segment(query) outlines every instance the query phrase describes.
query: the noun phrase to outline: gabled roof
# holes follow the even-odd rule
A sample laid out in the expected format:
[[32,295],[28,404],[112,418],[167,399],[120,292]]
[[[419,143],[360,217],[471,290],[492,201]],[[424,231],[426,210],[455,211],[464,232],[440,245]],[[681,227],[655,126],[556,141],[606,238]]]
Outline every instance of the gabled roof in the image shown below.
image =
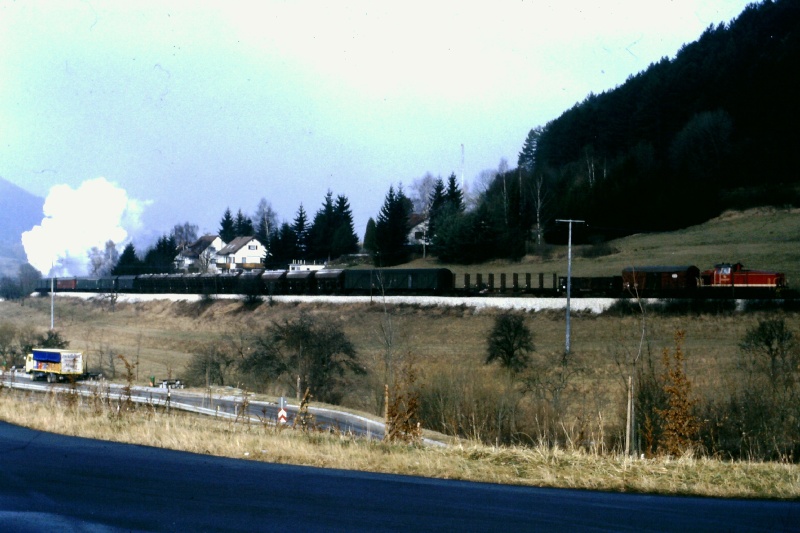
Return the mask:
[[237,237],[218,252],[220,256],[233,254],[254,240],[260,244],[261,244],[256,237],[252,236],[245,236],[241,237]]
[[188,258],[197,258],[220,236],[216,235],[204,235],[187,247],[187,248],[181,255]]

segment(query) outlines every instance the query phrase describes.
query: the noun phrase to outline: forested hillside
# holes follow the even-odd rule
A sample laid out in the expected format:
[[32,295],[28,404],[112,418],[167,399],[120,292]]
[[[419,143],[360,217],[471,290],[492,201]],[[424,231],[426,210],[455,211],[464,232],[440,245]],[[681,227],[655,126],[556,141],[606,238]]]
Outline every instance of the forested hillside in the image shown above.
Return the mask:
[[[521,151],[517,168],[500,175],[486,193],[486,205],[503,208],[493,219],[503,221],[508,232],[520,232],[541,226],[550,240],[563,239],[566,226],[553,223],[555,218],[586,219],[588,228],[577,232],[577,239],[619,236],[636,232],[675,229],[702,222],[727,209],[769,205],[799,205],[800,172],[795,155],[800,143],[800,75],[800,1],[781,0],[749,5],[731,24],[709,27],[697,41],[681,48],[673,59],[664,58],[615,89],[585,99],[548,124],[532,129]],[[510,250],[497,255],[512,256],[520,252]]]

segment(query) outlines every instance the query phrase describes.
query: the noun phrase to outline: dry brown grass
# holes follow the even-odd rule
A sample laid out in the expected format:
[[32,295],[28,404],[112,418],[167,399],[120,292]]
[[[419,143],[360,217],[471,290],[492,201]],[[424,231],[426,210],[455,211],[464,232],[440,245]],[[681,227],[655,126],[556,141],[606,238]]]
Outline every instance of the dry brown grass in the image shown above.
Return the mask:
[[631,492],[753,498],[800,499],[800,466],[788,464],[714,461],[687,456],[676,459],[635,460],[577,450],[542,447],[526,448],[455,444],[448,447],[421,447],[373,442],[337,435],[281,430],[257,424],[244,424],[145,408],[118,415],[113,407],[98,411],[67,407],[63,400],[51,396],[34,402],[25,394],[5,392],[0,397],[0,420],[45,431],[55,428],[63,434],[243,459],[322,467],[507,484]]
[[[267,322],[294,317],[302,310],[340,322],[370,373],[366,380],[355,382],[344,403],[348,407],[380,415],[380,400],[383,396],[382,367],[385,348],[379,331],[384,309],[380,305],[266,304],[245,311],[240,301],[220,300],[208,305],[164,302],[130,304],[118,303],[113,313],[92,302],[59,297],[56,306],[56,326],[73,348],[85,351],[90,367],[96,367],[102,350],[123,356],[136,366],[135,385],[146,385],[150,376],[180,378],[195,350],[204,342],[232,343],[238,334],[257,332]],[[419,381],[423,386],[432,375],[454,368],[470,369],[489,380],[500,379],[496,368],[484,366],[486,338],[499,311],[485,310],[478,312],[471,309],[405,306],[391,308],[395,337],[395,358],[413,357],[419,366]],[[580,314],[572,318],[572,359],[582,370],[576,381],[574,412],[593,417],[601,412],[610,430],[618,423],[624,399],[623,374],[615,361],[636,351],[640,332],[639,318]],[[765,313],[648,318],[649,352],[657,363],[664,348],[672,346],[675,330],[685,330],[686,371],[698,396],[712,396],[737,380],[738,343],[749,327],[755,326]],[[564,350],[564,318],[562,312],[528,313],[524,320],[534,334],[537,357],[554,356]],[[49,322],[49,298],[24,303],[0,302],[2,321],[39,326],[43,332]],[[782,314],[791,330],[800,331],[800,315]],[[275,385],[269,392],[276,395],[294,396],[292,389]],[[117,379],[122,380],[122,365],[118,366]]]

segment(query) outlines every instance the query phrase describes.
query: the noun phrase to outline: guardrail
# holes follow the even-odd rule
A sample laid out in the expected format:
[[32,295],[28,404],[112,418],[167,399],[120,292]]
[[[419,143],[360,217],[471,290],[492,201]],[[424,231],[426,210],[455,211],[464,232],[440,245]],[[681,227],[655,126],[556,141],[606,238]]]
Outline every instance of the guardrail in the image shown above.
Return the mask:
[[[151,388],[133,387],[130,396],[124,391],[124,386],[103,381],[85,382],[80,386],[43,384],[33,383],[28,375],[22,372],[4,372],[0,382],[4,387],[41,393],[70,394],[77,394],[83,397],[101,396],[119,402],[129,400],[138,404],[162,407],[170,409],[174,408],[182,411],[229,420],[239,420],[276,427],[278,424],[277,419],[243,414],[239,410],[239,398],[235,396],[220,397],[217,399],[230,402],[234,412],[217,407],[204,407],[173,400],[167,388],[166,397],[153,397]],[[311,413],[321,415],[326,414],[330,417],[341,416],[359,421],[364,427],[366,436],[380,440],[384,434],[384,425],[366,417],[320,407],[308,407]],[[447,446],[443,443],[432,439],[422,438],[425,445]],[[269,405],[262,402],[252,401],[250,406]],[[299,407],[287,405],[286,408],[296,412]],[[165,390],[159,386],[158,391]],[[144,398],[147,393],[152,394]]]
[[[84,397],[91,397],[100,394],[104,397],[117,401],[124,401],[128,399],[134,403],[145,405],[160,406],[167,408],[173,408],[183,411],[231,420],[244,419],[246,416],[237,412],[231,413],[224,410],[220,411],[219,406],[215,409],[193,405],[173,400],[169,397],[165,398],[142,397],[134,395],[129,396],[121,390],[124,386],[108,383],[98,384],[98,386],[108,386],[108,391],[87,390],[83,387],[73,388],[67,385],[58,385],[52,386],[27,382],[29,378],[25,374],[21,381],[17,381],[18,373],[11,379],[7,379],[7,372],[2,378],[2,386],[14,389],[45,393],[72,393]],[[250,422],[265,423],[269,425],[276,425],[270,420],[265,420],[254,416],[246,415]],[[119,389],[115,393],[113,389]]]

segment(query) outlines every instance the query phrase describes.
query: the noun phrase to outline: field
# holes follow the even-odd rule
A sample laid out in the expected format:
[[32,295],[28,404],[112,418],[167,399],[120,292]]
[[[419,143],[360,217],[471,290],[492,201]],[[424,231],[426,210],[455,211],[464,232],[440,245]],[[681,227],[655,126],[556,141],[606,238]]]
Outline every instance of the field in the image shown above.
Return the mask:
[[[800,330],[800,314],[780,310],[740,313],[654,314],[606,314],[577,313],[573,315],[569,374],[562,383],[553,380],[523,394],[496,365],[485,365],[487,336],[501,310],[461,307],[387,306],[376,300],[373,304],[278,303],[266,301],[252,306],[241,301],[217,299],[211,302],[161,301],[130,303],[57,297],[55,308],[55,326],[70,342],[70,347],[84,351],[90,368],[101,369],[106,376],[121,382],[122,365],[113,368],[107,363],[119,354],[135,365],[135,384],[146,385],[150,378],[182,378],[191,359],[209,343],[240,351],[248,349],[246,340],[270,324],[296,318],[302,312],[340,326],[353,343],[368,375],[350,380],[342,404],[349,409],[380,416],[387,365],[398,368],[407,363],[415,367],[424,408],[439,420],[440,430],[458,429],[463,438],[493,442],[492,425],[501,426],[510,416],[524,421],[525,437],[534,443],[541,438],[537,428],[552,421],[540,406],[560,403],[565,415],[559,419],[558,440],[569,448],[602,455],[619,453],[623,441],[626,386],[631,361],[637,354],[644,324],[647,340],[641,359],[660,363],[662,351],[675,348],[675,332],[684,331],[685,370],[695,397],[702,400],[723,397],[741,380],[739,343],[746,332],[765,318],[780,317],[796,335]],[[629,265],[694,264],[703,269],[724,261],[741,261],[747,267],[785,271],[789,281],[800,280],[800,211],[758,210],[745,213],[729,213],[704,225],[668,234],[634,236],[609,243],[604,256],[581,246],[574,251],[573,276],[610,275]],[[534,361],[539,369],[557,366],[564,351],[565,322],[563,311],[526,312],[523,319],[534,335]],[[447,266],[458,273],[565,272],[566,248],[553,246],[545,259],[530,257],[520,263],[498,262],[478,267]],[[30,298],[23,302],[0,302],[0,323],[46,331],[50,321],[50,298]],[[295,397],[291,381],[276,380],[259,386],[232,372],[225,386],[261,388],[264,395]],[[441,266],[421,260],[411,266]],[[473,418],[468,428],[457,417]]]

